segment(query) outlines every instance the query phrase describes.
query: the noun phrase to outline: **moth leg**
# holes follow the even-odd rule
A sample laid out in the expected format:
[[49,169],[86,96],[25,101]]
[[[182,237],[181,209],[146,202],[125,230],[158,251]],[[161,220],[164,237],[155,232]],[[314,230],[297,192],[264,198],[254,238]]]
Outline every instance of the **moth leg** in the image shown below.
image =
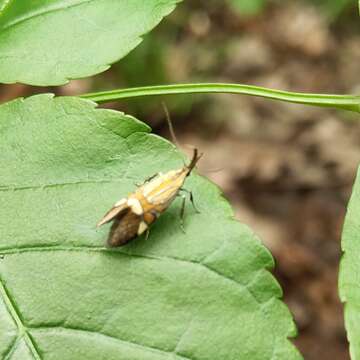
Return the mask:
[[141,183],[135,183],[136,186],[139,187],[147,183],[152,180],[160,174],[158,173],[155,174],[147,178]]
[[182,188],[179,190],[187,193],[189,194],[189,196],[190,200],[193,207],[196,213],[200,213],[200,212],[196,205],[195,204],[193,195],[192,191],[188,190],[184,188]]
[[184,225],[184,221],[185,207],[186,197],[185,195],[181,195],[182,199],[182,202],[180,212],[180,224],[181,230],[184,232],[182,233],[186,233],[185,230]]
[[145,234],[145,240],[148,240],[150,232],[150,230],[148,227]]

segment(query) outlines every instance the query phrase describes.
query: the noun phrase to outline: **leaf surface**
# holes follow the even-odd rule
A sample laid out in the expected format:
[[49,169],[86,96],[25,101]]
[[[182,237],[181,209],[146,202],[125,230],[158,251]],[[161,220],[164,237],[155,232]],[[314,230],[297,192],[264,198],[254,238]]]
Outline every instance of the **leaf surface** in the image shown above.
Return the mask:
[[0,209],[0,357],[8,359],[75,359],[170,360],[297,359],[301,357],[287,338],[295,335],[295,328],[287,307],[279,300],[281,289],[268,270],[274,266],[272,257],[250,230],[244,225],[234,220],[232,210],[215,185],[194,172],[186,181],[186,188],[192,191],[201,213],[197,214],[188,203],[185,214],[185,234],[181,231],[179,217],[181,199],[177,199],[152,227],[149,239],[141,237],[119,249],[108,249],[104,247],[110,224],[96,230],[95,225],[113,203],[135,189],[135,184],[157,172],[183,167],[183,158],[174,146],[149,132],[148,126],[131,117],[115,111],[95,108],[94,103],[76,98],[54,98],[50,95],[39,95],[23,100],[17,100],[0,106],[0,191],[2,202]]
[[353,189],[346,216],[342,236],[342,244],[343,256],[340,264],[339,279],[339,290],[341,301],[345,303],[345,325],[347,330],[347,334],[350,344],[350,351],[352,359],[360,359],[360,268],[359,260],[360,256],[360,220],[359,216],[360,212],[360,169],[358,172]]
[[159,23],[161,19],[172,11],[180,0],[120,0],[34,0],[30,1],[18,0],[3,0],[0,4],[0,82],[7,83],[20,82],[35,85],[60,85],[66,83],[70,79],[87,77],[105,71],[110,65],[124,56],[141,42],[143,36]]

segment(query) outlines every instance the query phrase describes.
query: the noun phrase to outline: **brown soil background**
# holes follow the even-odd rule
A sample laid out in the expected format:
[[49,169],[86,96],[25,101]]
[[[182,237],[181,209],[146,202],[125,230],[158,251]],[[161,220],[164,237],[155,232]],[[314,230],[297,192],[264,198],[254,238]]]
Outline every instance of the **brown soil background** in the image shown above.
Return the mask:
[[[349,359],[348,348],[343,322],[343,309],[338,297],[337,286],[338,267],[341,254],[340,240],[346,207],[360,159],[360,125],[357,114],[296,105],[237,95],[198,95],[143,99],[109,105],[127,112],[152,125],[155,132],[169,136],[160,102],[166,100],[180,143],[195,145],[205,153],[198,170],[219,185],[234,208],[237,218],[250,226],[261,238],[276,260],[275,275],[284,290],[284,299],[293,314],[300,334],[294,341],[306,359]],[[45,89],[59,94],[68,95],[120,87],[164,83],[209,81],[243,83],[295,91],[348,94],[357,94],[360,89],[358,70],[360,59],[360,23],[355,2],[333,19],[314,1],[271,1],[259,14],[246,17],[233,11],[226,1],[199,0],[181,4],[133,53],[106,73],[89,79],[74,81],[63,87]],[[5,85],[0,88],[0,102],[45,90],[22,85]]]

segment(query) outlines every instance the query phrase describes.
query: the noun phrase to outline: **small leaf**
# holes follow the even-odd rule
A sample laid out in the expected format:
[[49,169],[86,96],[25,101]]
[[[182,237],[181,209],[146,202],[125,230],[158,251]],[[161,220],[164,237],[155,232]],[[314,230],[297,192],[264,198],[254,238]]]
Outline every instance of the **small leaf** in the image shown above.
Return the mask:
[[133,0],[129,1],[97,0],[49,0],[35,1],[13,0],[0,2],[0,82],[9,83],[20,82],[35,85],[58,85],[66,83],[70,79],[86,77],[105,71],[110,65],[123,57],[141,42],[141,38],[161,21],[161,19],[172,11],[180,0]]
[[136,183],[159,171],[165,171],[183,166],[183,159],[174,146],[149,132],[148,126],[131,117],[115,111],[95,108],[94,103],[76,98],[54,98],[48,94],[3,104],[0,108],[0,165],[0,190],[2,202],[0,209],[0,296],[0,358],[25,359],[114,359],[142,360],[177,359],[181,360],[246,359],[297,359],[301,356],[286,337],[295,335],[295,328],[288,310],[280,300],[282,290],[267,269],[274,267],[272,257],[247,227],[234,220],[230,206],[221,196],[216,186],[194,173],[185,181],[186,188],[191,189],[201,213],[197,214],[189,204],[185,209],[185,234],[181,231],[179,219],[180,201],[176,200],[151,228],[149,240],[141,236],[120,249],[108,249],[104,247],[110,224],[96,231],[95,225],[113,203],[134,189]]
[[345,323],[347,331],[347,335],[350,343],[350,351],[352,359],[360,359],[360,268],[360,262],[359,264],[360,253],[360,169],[356,178],[348,208],[343,230],[342,239],[342,249],[344,253],[340,264],[339,281],[339,290],[341,301],[345,303]]

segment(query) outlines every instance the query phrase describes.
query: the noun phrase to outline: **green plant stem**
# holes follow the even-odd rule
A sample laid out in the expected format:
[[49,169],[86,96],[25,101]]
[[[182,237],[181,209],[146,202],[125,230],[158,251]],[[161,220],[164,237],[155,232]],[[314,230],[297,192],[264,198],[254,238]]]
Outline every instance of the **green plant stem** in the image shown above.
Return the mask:
[[215,83],[201,83],[197,84],[180,84],[153,86],[138,87],[92,93],[81,95],[81,97],[100,103],[108,102],[144,96],[186,94],[201,93],[226,93],[247,95],[288,102],[316,106],[334,108],[356,112],[360,112],[360,97],[353,95],[338,95],[322,94],[300,93],[276,90],[256,86],[237,84]]

